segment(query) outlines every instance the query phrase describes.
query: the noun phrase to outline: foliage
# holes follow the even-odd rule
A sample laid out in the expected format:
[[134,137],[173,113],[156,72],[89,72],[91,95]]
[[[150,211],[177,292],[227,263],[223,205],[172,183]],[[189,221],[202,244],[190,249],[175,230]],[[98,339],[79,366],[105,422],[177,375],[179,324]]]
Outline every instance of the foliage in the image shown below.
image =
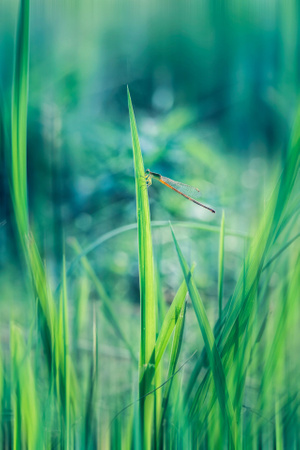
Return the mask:
[[[165,31],[163,16],[158,16],[145,58],[153,59],[162,84],[151,91],[148,77],[129,83],[137,113],[137,124],[129,89],[121,81],[110,96],[101,95],[101,113],[87,96],[89,64],[85,64],[96,40],[84,51],[78,45],[79,70],[70,71],[56,49],[54,53],[60,63],[53,64],[53,73],[67,71],[52,97],[43,97],[40,81],[50,75],[36,60],[51,33],[48,28],[37,43],[37,18],[44,13],[34,4],[21,0],[15,43],[13,77],[3,77],[1,92],[1,182],[0,253],[2,297],[0,303],[1,322],[0,381],[0,439],[2,448],[204,449],[297,448],[300,442],[298,379],[300,367],[298,355],[300,266],[299,253],[299,216],[300,112],[296,111],[288,145],[289,118],[296,108],[276,97],[274,86],[272,100],[264,100],[273,113],[268,116],[271,124],[259,126],[245,105],[241,110],[249,120],[242,130],[252,138],[233,138],[241,123],[234,128],[218,108],[227,104],[219,93],[212,97],[212,105],[198,98],[213,85],[208,75],[199,87],[198,66],[178,64],[179,50],[184,61],[203,61],[202,74],[210,73],[205,61],[206,50],[212,48],[217,62],[237,48],[228,35],[220,47],[211,43],[222,36],[222,25],[231,23],[234,9],[228,4],[221,19],[208,6],[202,17],[211,17],[216,35],[207,33],[212,27],[202,19],[208,46],[199,45],[197,11],[187,19],[191,26],[177,41],[177,53],[164,58],[161,36],[167,37],[167,49],[174,49],[171,30]],[[216,208],[216,217],[161,186],[146,186],[144,161],[157,172],[202,188],[203,198]],[[123,55],[129,33],[139,33],[141,49],[146,28],[143,17],[130,31],[131,13],[120,6],[121,18],[113,17],[108,23],[125,24],[124,42],[113,43]],[[291,47],[296,30],[292,27],[283,40],[283,59],[293,61]],[[215,87],[237,73],[226,62],[226,71],[214,71]],[[294,16],[292,5],[284,5],[285,14],[274,34],[285,30]],[[74,20],[90,24],[90,36],[96,37],[86,6]],[[297,92],[299,85],[293,69],[289,75],[289,88]],[[263,29],[266,41],[272,42],[263,18],[253,29]],[[185,19],[179,1],[172,24]],[[267,91],[267,82],[259,77],[262,98]],[[236,16],[245,19],[245,7],[242,1]],[[280,133],[268,136],[266,130],[278,126]],[[138,60],[142,75],[147,65],[141,56]],[[247,139],[263,151],[246,148]],[[187,103],[180,105],[181,92],[185,92]],[[174,70],[174,90],[168,74]],[[278,69],[278,75],[284,86],[285,75]],[[230,150],[232,142],[243,154]],[[230,34],[241,31],[238,23]],[[160,57],[168,68],[159,67]],[[95,118],[88,115],[92,104]],[[213,131],[207,140],[202,135]],[[117,66],[112,73],[121,75]],[[239,54],[242,68],[245,58]],[[239,41],[242,49],[247,39]],[[30,61],[30,44],[34,55]],[[133,158],[135,193],[132,172]]]

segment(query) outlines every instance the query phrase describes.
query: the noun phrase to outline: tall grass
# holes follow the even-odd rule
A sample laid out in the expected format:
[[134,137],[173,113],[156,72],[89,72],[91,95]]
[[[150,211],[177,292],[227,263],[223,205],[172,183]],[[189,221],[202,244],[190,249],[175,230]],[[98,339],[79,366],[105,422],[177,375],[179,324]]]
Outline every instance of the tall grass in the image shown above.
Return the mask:
[[[174,260],[178,267],[178,290],[168,308],[162,294],[158,297],[159,275],[155,270],[151,228],[166,227],[166,222],[151,222],[143,159],[131,97],[127,90],[135,178],[137,223],[111,231],[89,244],[84,251],[75,239],[70,244],[76,255],[70,264],[62,254],[61,282],[55,292],[40,253],[29,219],[27,193],[27,124],[29,36],[29,0],[21,0],[17,30],[11,111],[11,196],[19,245],[19,257],[26,261],[27,273],[25,277],[31,284],[30,295],[35,312],[30,329],[24,330],[12,320],[9,338],[10,352],[7,357],[4,348],[0,355],[0,393],[1,449],[81,448],[126,449],[238,449],[299,448],[300,432],[298,383],[300,370],[298,351],[300,310],[299,301],[300,260],[299,255],[299,200],[294,191],[300,163],[300,112],[296,118],[282,171],[269,199],[259,225],[251,237],[228,229],[223,214],[219,226],[186,222],[172,225],[170,234],[173,238]],[[139,358],[127,333],[130,327],[116,307],[104,283],[88,258],[90,253],[106,241],[137,228],[140,305]],[[219,237],[219,252],[215,262],[218,281],[215,292],[210,295],[217,312],[213,315],[204,290],[197,283],[195,274],[201,273],[203,267],[189,264],[181,248],[181,234],[183,227]],[[226,283],[226,238],[231,234],[245,240],[246,255],[243,259],[235,287],[228,296]],[[122,371],[122,378],[127,384],[125,393],[118,394],[116,384],[101,350],[103,335],[107,329],[126,351],[118,356],[115,371]],[[187,316],[194,315],[197,326],[197,345],[188,341]],[[90,347],[86,353],[80,351],[85,318]],[[76,290],[77,285],[78,307],[74,310],[68,296]],[[101,300],[90,305],[91,296]],[[162,316],[157,320],[158,305]]]
[[[216,325],[214,336],[207,317],[204,306],[195,284],[191,273],[184,259],[174,235],[175,244],[185,279],[205,344],[202,354],[192,373],[189,386],[197,387],[197,376],[207,365],[206,356],[208,360],[208,370],[196,390],[188,416],[197,443],[199,430],[203,429],[208,420],[216,420],[218,416],[215,400],[219,399],[219,406],[223,419],[220,423],[219,432],[223,437],[223,442],[227,442],[225,436],[229,437],[228,445],[238,449],[245,444],[243,440],[242,399],[244,395],[247,372],[250,367],[255,349],[264,331],[265,319],[259,321],[258,314],[262,300],[259,295],[260,281],[262,272],[271,262],[266,260],[277,238],[291,218],[291,215],[284,216],[287,206],[299,168],[299,118],[295,123],[287,158],[283,171],[267,205],[261,224],[253,238],[233,295],[223,311],[222,302],[224,259],[224,215],[221,224],[219,263],[219,320]],[[145,269],[140,265],[140,272]],[[190,401],[188,396],[185,401]]]
[[[33,235],[30,230],[27,195],[27,120],[28,86],[29,72],[28,68],[29,46],[29,0],[21,0],[18,27],[17,25],[16,45],[12,99],[12,117],[11,128],[12,132],[11,165],[12,169],[11,182],[12,201],[14,208],[14,214],[21,246],[32,281],[33,295],[37,303],[37,311],[36,324],[42,339],[51,389],[51,396],[55,392],[63,413],[61,427],[62,434],[66,449],[70,447],[70,417],[71,399],[74,393],[69,390],[75,386],[70,379],[70,364],[68,360],[67,346],[68,342],[66,296],[66,281],[64,272],[59,312],[57,309],[47,278],[45,267],[42,261]],[[20,379],[19,370],[23,363],[21,354],[22,338],[16,328],[12,328],[14,348],[12,356],[12,361],[15,366],[16,379],[15,392],[16,399],[14,412],[18,419],[15,423],[14,434],[14,448],[20,448],[25,444],[30,448],[39,448],[37,438],[32,436],[32,431],[22,432],[28,414],[25,410],[30,408],[29,403],[30,392],[23,388],[26,377],[34,387],[33,375],[29,368],[25,375],[22,370]],[[25,403],[22,399],[22,391],[27,398]],[[32,430],[34,430],[36,420],[32,422]],[[31,395],[35,395],[33,387]],[[22,401],[21,408],[18,401]],[[25,425],[30,428],[29,424]]]

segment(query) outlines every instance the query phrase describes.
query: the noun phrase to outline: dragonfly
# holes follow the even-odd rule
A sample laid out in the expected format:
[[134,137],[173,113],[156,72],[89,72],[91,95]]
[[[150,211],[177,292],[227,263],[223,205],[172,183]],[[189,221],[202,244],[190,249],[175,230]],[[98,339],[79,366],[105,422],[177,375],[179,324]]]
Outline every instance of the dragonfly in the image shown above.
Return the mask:
[[148,168],[145,173],[145,178],[147,187],[152,186],[152,180],[155,179],[159,181],[166,186],[171,189],[175,191],[187,199],[204,208],[215,214],[215,210],[203,204],[196,200],[197,197],[200,197],[200,193],[199,189],[183,183],[172,180],[157,173],[151,172]]

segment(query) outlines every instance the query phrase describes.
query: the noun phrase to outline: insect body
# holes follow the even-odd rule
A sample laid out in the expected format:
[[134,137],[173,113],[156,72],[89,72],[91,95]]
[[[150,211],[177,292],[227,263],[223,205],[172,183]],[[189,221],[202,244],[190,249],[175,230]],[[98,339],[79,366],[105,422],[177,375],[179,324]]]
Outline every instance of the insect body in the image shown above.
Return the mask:
[[200,197],[200,193],[199,189],[193,187],[183,183],[178,182],[151,171],[148,168],[145,173],[145,178],[147,187],[151,186],[153,178],[156,179],[171,189],[198,205],[206,209],[207,209],[213,213],[215,213],[215,210],[199,202],[194,198]]

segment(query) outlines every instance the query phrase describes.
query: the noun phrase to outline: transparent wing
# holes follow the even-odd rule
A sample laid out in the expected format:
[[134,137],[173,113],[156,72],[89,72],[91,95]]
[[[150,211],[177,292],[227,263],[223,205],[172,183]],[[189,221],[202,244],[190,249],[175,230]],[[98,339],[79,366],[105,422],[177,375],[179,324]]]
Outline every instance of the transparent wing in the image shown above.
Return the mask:
[[183,183],[175,181],[166,177],[162,176],[161,175],[161,180],[166,183],[168,184],[182,193],[194,199],[199,199],[201,198],[201,194],[199,189]]

